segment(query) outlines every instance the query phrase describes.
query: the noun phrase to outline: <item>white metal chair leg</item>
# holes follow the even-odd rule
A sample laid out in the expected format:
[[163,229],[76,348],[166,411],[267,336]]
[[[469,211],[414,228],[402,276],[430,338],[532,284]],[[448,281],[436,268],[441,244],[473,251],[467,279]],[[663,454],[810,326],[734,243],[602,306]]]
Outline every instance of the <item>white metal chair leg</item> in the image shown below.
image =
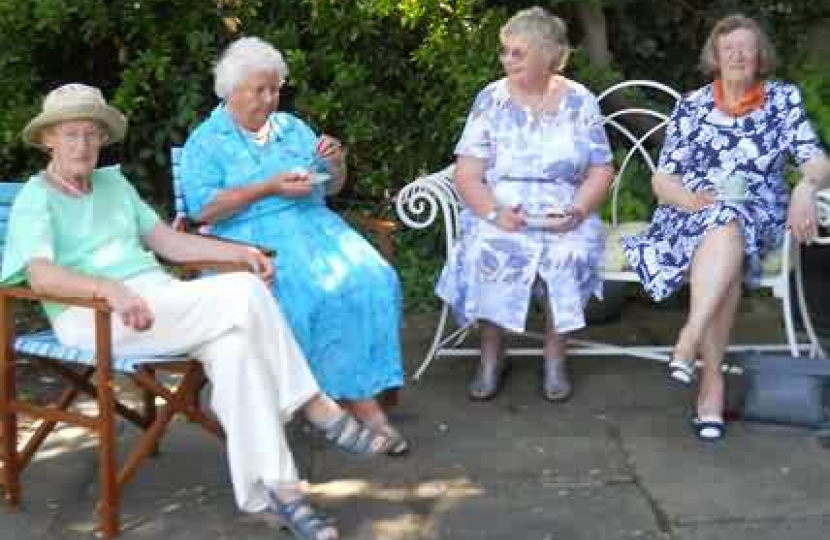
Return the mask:
[[434,337],[431,345],[424,359],[412,377],[412,380],[417,382],[429,366],[436,355],[443,337],[444,330],[447,320],[449,308],[447,304],[444,303]]

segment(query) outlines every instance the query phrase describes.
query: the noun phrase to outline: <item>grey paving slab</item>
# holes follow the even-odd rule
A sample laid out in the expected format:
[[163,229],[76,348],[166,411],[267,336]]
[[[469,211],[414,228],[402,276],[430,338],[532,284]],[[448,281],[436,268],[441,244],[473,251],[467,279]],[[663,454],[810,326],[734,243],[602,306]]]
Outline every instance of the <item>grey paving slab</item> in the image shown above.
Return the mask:
[[802,519],[783,520],[777,519],[754,522],[702,524],[678,528],[674,537],[678,540],[721,540],[725,539],[734,540],[821,540],[830,537],[830,518],[824,517],[807,517]]
[[65,507],[72,505],[73,499],[84,497],[85,486],[95,467],[94,455],[90,447],[91,441],[84,433],[76,430],[58,429],[57,436],[47,441],[21,476],[22,495],[20,508],[15,511],[4,504],[0,506],[0,538],[6,539],[29,538],[49,538]]
[[[296,424],[291,427],[292,447],[301,469],[309,473],[313,500],[339,521],[343,540],[525,539],[574,540],[635,539],[672,540],[769,539],[816,540],[830,537],[830,453],[806,430],[734,423],[722,445],[703,445],[693,436],[686,423],[694,393],[667,385],[663,364],[607,356],[572,360],[577,392],[571,401],[557,406],[544,401],[539,394],[539,360],[518,359],[502,394],[488,403],[469,403],[465,388],[475,359],[439,359],[418,385],[408,385],[392,418],[412,441],[413,453],[404,459],[359,459],[340,454]],[[124,540],[211,538],[245,540],[290,538],[235,510],[222,446],[186,422],[173,423],[158,458],[145,465],[123,495]],[[84,540],[94,538],[96,481],[95,456],[82,439],[69,439],[51,446],[24,475],[24,507],[18,514],[0,508],[0,540]],[[583,337],[638,343],[670,342],[683,318],[678,306],[637,303],[626,309],[623,322],[590,328]],[[749,301],[742,309],[737,331],[740,338],[774,334],[777,330],[777,304],[769,299]],[[431,318],[408,318],[404,340],[406,364],[411,373],[428,346]],[[740,384],[730,384],[731,400],[740,398]]]
[[685,415],[672,411],[659,415],[636,411],[631,413],[621,412],[618,419],[623,446],[643,485],[672,522],[680,525],[692,523],[738,520],[788,519],[797,516],[830,516],[830,454],[819,445],[811,432],[793,428],[768,427],[756,424],[730,423],[727,438],[719,444],[701,444],[692,434]]
[[550,404],[536,395],[524,401],[510,397],[508,392],[491,402],[471,403],[463,393],[446,391],[437,385],[425,384],[406,390],[401,406],[391,414],[396,424],[411,440],[413,451],[406,458],[389,460],[383,467],[346,457],[330,448],[322,446],[315,460],[315,477],[331,477],[338,473],[353,476],[371,475],[384,481],[420,481],[462,474],[480,481],[503,476],[537,477],[543,474],[553,475],[573,483],[594,482],[598,476],[615,479],[630,478],[630,473],[605,420],[600,416],[570,404],[559,406]]
[[661,539],[666,537],[658,528],[649,508],[637,490],[631,485],[570,490],[560,489],[525,488],[520,495],[513,491],[468,502],[456,508],[450,514],[436,518],[436,538],[481,539],[503,540],[509,538],[548,540],[560,539],[583,540]]

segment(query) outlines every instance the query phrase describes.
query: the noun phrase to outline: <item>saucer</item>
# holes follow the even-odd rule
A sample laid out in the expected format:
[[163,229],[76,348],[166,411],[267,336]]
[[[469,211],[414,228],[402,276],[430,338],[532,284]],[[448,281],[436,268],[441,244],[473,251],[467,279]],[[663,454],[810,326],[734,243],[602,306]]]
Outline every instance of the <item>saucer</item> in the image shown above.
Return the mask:
[[715,197],[715,201],[722,202],[735,202],[735,203],[748,201],[751,198],[747,195],[735,196],[719,195]]
[[525,221],[527,227],[532,228],[544,228],[550,225],[550,218],[546,216],[526,216]]
[[541,214],[527,215],[524,220],[528,228],[546,228],[551,226],[554,221],[564,218],[566,215],[560,211],[551,211],[551,214]]

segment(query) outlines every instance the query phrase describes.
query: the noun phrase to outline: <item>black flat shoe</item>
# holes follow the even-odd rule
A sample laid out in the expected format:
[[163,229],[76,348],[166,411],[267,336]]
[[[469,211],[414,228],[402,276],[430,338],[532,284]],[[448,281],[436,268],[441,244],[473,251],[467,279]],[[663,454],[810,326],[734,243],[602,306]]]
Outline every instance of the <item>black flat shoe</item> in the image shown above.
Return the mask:
[[480,363],[473,379],[470,383],[468,389],[468,395],[471,400],[479,401],[483,401],[491,399],[497,395],[501,388],[504,378],[509,370],[510,364],[506,361],[500,361],[496,367],[492,369],[486,369]]

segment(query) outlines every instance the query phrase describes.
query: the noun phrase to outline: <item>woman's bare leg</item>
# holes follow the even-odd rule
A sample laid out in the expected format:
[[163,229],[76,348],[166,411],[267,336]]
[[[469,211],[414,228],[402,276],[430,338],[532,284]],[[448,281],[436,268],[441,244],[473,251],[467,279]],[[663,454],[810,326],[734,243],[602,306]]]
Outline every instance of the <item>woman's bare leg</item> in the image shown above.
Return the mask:
[[729,341],[731,331],[740,301],[742,288],[741,279],[739,275],[731,284],[709,324],[704,332],[700,347],[702,358],[702,374],[697,403],[697,411],[700,416],[714,416],[721,417],[724,409],[725,387],[725,382],[722,370],[722,364]]
[[344,407],[348,409],[357,418],[373,427],[379,428],[385,426],[388,422],[387,414],[374,398],[359,400],[348,400],[343,402]]
[[496,325],[486,321],[480,321],[481,359],[481,364],[484,369],[492,369],[496,367],[502,355],[502,346],[503,330]]
[[505,361],[502,357],[502,344],[503,330],[498,326],[486,321],[480,321],[480,363],[475,375],[469,385],[468,394],[472,399],[479,400],[489,399],[495,396],[500,388],[501,378],[506,367]]
[[543,351],[544,363],[543,395],[550,401],[563,401],[569,398],[572,392],[572,385],[568,375],[566,364],[567,342],[565,336],[556,331],[554,317],[549,302],[545,301],[546,331]]
[[675,358],[692,359],[697,358],[705,331],[735,281],[740,275],[742,269],[744,244],[742,235],[736,222],[731,222],[723,226],[712,230],[706,234],[694,254],[690,274],[690,310],[685,324],[680,333],[675,346]]

